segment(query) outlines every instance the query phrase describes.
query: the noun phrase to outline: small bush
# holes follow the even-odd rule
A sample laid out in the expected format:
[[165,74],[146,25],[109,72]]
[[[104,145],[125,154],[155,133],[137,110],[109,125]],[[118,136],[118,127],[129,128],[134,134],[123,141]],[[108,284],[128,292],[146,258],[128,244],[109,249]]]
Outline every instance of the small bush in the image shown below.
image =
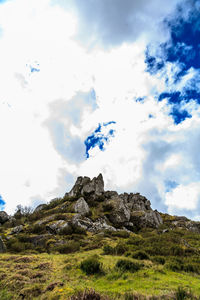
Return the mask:
[[65,254],[72,253],[78,251],[79,251],[80,247],[80,244],[78,242],[72,241],[70,241],[66,244],[64,244],[57,247],[57,249],[60,253]]
[[176,298],[174,299],[179,300],[183,300],[187,298],[187,293],[182,287],[178,287],[178,288],[175,295]]
[[137,259],[144,260],[147,259],[145,260],[149,259],[149,256],[145,253],[147,252],[142,251],[138,250],[140,251],[135,251],[132,256],[132,258]]
[[173,272],[180,271],[183,269],[183,265],[181,261],[178,259],[169,259],[171,260],[167,262],[169,263],[166,263],[165,267],[170,270],[175,271]]
[[170,249],[170,254],[174,256],[183,256],[184,254],[184,249],[177,245],[173,245]]
[[142,266],[137,263],[133,262],[130,260],[125,259],[121,259],[119,260],[118,260],[116,264],[116,268],[120,269],[123,273],[124,272],[128,271],[133,273],[137,271],[141,268],[141,267]]
[[20,242],[17,240],[10,240],[8,244],[8,248],[11,252],[20,253],[18,252],[23,252],[25,249],[25,243]]
[[102,269],[101,271],[101,264],[97,258],[93,257],[86,259],[82,261],[80,266],[81,270],[87,274],[88,275],[96,274],[101,273]]
[[199,264],[192,263],[188,263],[183,265],[183,270],[186,272],[190,272],[199,274],[200,273]]
[[109,203],[103,205],[103,210],[104,212],[108,212],[112,211],[113,207],[113,205]]
[[36,234],[40,234],[45,232],[46,230],[46,229],[45,225],[41,224],[42,225],[38,224],[37,224],[33,225],[33,226],[31,230],[32,233]]
[[134,236],[130,237],[127,241],[127,244],[131,245],[138,246],[143,244],[144,240],[142,237],[138,236]]
[[109,245],[105,245],[103,248],[103,254],[106,255],[110,255],[114,254],[115,250],[114,252],[114,248]]
[[124,230],[119,230],[121,231],[113,231],[112,236],[116,237],[125,238],[129,238],[130,234],[130,233]]
[[165,264],[165,260],[164,257],[160,256],[155,256],[151,259],[153,262],[157,262],[156,263],[164,265]]
[[114,250],[116,255],[121,255],[125,253],[128,249],[126,245],[122,243],[118,243],[115,247]]

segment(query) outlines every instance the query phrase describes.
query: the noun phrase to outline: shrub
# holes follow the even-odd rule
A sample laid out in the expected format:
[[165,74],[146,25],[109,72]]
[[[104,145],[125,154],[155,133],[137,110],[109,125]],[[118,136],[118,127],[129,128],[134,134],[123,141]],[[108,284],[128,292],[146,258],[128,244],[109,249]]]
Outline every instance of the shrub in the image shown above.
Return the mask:
[[76,234],[86,235],[86,230],[83,228],[79,226],[72,224],[68,224],[68,226],[66,226],[60,229],[59,232],[60,235],[72,235],[73,233]]
[[125,253],[128,249],[126,245],[122,243],[119,242],[115,247],[114,250],[116,255],[121,255]]
[[176,256],[183,256],[184,254],[184,249],[177,245],[172,245],[174,246],[171,246],[170,250],[170,254]]
[[18,240],[12,239],[14,240],[9,240],[8,247],[8,249],[12,252],[18,252],[16,253],[20,252],[23,252],[25,249],[25,243],[19,242]]
[[142,251],[138,250],[140,251],[135,251],[132,256],[132,258],[137,259],[144,260],[145,259],[149,259],[149,256],[145,253],[147,252]]
[[169,269],[175,272],[177,271],[181,271],[183,269],[183,265],[181,261],[178,259],[170,259],[166,265],[165,265],[167,269]]
[[80,244],[78,242],[72,241],[70,241],[66,244],[64,244],[57,247],[57,249],[60,253],[65,254],[72,253],[78,251],[79,251],[80,247]]
[[105,245],[103,248],[103,254],[107,255],[111,255],[114,254],[114,248],[109,245]]
[[109,203],[103,205],[103,210],[104,212],[108,212],[112,211],[113,207],[113,205]]
[[35,234],[40,234],[45,232],[46,230],[46,229],[45,225],[41,224],[42,225],[38,224],[34,224],[31,230],[30,231]]
[[192,263],[188,263],[183,265],[183,270],[186,272],[190,272],[199,274],[200,270],[199,269],[199,264]]
[[179,300],[183,300],[187,298],[187,293],[182,287],[178,287],[178,288],[175,295],[176,298],[174,299]]
[[133,262],[130,260],[125,259],[122,259],[118,260],[116,264],[116,268],[120,269],[123,272],[128,271],[133,273],[137,271],[141,268],[141,267],[142,266],[137,263]]
[[129,238],[130,234],[130,233],[124,230],[119,230],[121,231],[113,231],[112,236],[116,237],[125,238]]
[[151,259],[153,262],[157,262],[156,263],[164,265],[165,264],[165,260],[164,257],[160,256],[155,256]]
[[127,244],[132,245],[138,246],[143,244],[144,240],[144,239],[139,236],[133,236],[131,237],[127,240]]
[[59,232],[60,235],[71,235],[73,232],[72,226],[70,225],[68,226],[66,226],[60,229]]
[[82,261],[80,266],[81,270],[87,274],[88,275],[96,274],[101,273],[102,269],[101,271],[101,264],[98,259],[94,257],[91,257]]

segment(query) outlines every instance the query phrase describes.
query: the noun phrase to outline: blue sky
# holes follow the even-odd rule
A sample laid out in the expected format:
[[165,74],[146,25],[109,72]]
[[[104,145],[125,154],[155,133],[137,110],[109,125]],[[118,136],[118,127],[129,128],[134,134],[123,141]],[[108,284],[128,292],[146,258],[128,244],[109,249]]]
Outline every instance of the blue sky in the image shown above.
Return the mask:
[[184,215],[196,220],[200,220],[200,158],[199,154],[200,138],[200,0],[170,0],[164,2],[160,0],[123,0],[73,0],[39,1],[14,0],[0,2],[0,78],[1,82],[0,99],[0,134],[1,138],[0,161],[1,166],[0,185],[0,208],[12,213],[17,205],[36,205],[60,196],[70,189],[78,176],[83,175],[92,177],[102,173],[104,177],[106,189],[121,192],[140,192],[150,200],[154,209],[173,214]]

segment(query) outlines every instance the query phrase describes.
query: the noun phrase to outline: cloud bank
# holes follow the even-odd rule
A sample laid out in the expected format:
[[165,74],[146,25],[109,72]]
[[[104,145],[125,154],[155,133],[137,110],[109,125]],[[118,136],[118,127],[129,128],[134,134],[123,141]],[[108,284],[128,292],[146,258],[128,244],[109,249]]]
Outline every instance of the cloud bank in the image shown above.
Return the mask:
[[0,59],[0,78],[2,84],[0,94],[0,135],[1,139],[0,156],[1,173],[0,178],[0,206],[9,212],[13,212],[17,204],[36,206],[38,204],[60,196],[70,189],[78,175],[96,176],[101,171],[104,176],[106,189],[141,193],[150,199],[154,208],[173,214],[183,214],[194,219],[199,219],[198,209],[200,201],[199,180],[200,167],[199,160],[200,113],[199,28],[200,1],[168,1],[160,6],[161,1],[104,1],[53,1],[45,0],[38,1],[13,0],[0,3],[0,26],[1,30],[0,43],[1,54]]

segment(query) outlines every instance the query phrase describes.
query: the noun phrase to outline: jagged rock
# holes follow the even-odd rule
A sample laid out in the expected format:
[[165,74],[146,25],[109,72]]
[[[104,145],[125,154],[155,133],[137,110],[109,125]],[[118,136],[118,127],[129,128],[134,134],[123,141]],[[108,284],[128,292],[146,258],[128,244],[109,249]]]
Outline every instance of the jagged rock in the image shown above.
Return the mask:
[[145,197],[141,195],[138,193],[134,194],[132,193],[128,195],[128,198],[126,193],[127,200],[127,204],[130,209],[136,211],[140,211],[151,210],[151,204],[149,200]]
[[105,198],[112,199],[110,198],[118,197],[118,193],[115,191],[105,191],[104,194]]
[[48,205],[46,204],[42,204],[38,205],[35,209],[34,212],[37,212],[42,210]]
[[0,253],[2,253],[6,252],[6,247],[3,241],[1,235],[0,238]]
[[88,177],[78,177],[76,182],[72,189],[67,195],[71,197],[87,194],[94,193],[97,195],[101,195],[104,191],[104,183],[102,175],[100,173],[98,177],[94,177],[92,180]]
[[17,226],[12,229],[10,234],[17,234],[23,231],[23,225],[18,225],[20,226]]
[[5,211],[0,211],[0,223],[3,224],[7,221],[9,220],[9,216],[8,215]]
[[112,209],[109,215],[109,220],[115,225],[123,225],[124,222],[129,222],[130,218],[130,210],[128,206],[124,203],[123,198],[122,200],[119,196],[114,198],[113,198],[106,203],[111,206],[112,206]]
[[62,220],[59,220],[54,223],[47,225],[46,228],[47,231],[52,234],[58,234],[61,229],[65,228],[63,227],[68,227],[69,225],[66,221]]
[[134,226],[138,229],[149,227],[157,228],[159,225],[163,224],[163,221],[159,213],[155,210],[156,211],[151,210],[149,210],[144,211],[133,211],[131,214],[131,222],[133,222]]
[[75,212],[83,216],[88,215],[90,211],[90,209],[87,203],[84,199],[83,197],[82,197],[78,199],[75,204],[74,209]]

